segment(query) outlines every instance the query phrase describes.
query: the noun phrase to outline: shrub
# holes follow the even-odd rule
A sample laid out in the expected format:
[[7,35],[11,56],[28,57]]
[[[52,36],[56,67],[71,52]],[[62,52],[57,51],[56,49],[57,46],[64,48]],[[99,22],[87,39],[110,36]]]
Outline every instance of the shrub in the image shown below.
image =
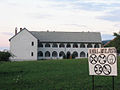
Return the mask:
[[9,59],[12,55],[8,52],[1,52],[0,50],[0,61],[9,61]]

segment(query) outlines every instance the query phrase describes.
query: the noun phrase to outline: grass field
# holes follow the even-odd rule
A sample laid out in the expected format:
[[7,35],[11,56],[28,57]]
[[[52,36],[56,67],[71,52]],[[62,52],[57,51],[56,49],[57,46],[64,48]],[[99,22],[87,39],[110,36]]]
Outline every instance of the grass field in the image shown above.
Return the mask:
[[[48,60],[34,61],[30,61],[12,62],[0,62],[0,90],[92,90],[92,78],[93,77],[89,76],[88,66],[88,62],[87,59],[81,59],[77,60]],[[99,76],[95,76],[95,90],[112,90],[112,77]],[[115,90],[120,90],[120,76],[119,74],[116,78],[115,76]],[[118,73],[120,70],[120,62],[118,59]]]

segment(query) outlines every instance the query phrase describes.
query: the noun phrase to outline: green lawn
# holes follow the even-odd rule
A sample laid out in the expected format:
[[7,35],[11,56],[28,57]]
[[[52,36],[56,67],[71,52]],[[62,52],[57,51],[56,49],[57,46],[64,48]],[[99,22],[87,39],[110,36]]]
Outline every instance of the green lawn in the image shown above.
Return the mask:
[[[92,90],[92,78],[93,77],[89,76],[88,66],[88,62],[87,59],[80,59],[78,60],[50,60],[32,61],[13,62],[0,62],[0,90]],[[112,90],[112,77],[95,76],[95,90]],[[115,77],[115,90],[120,90],[120,75],[116,76],[118,77]],[[118,73],[120,70],[120,62],[118,59]]]

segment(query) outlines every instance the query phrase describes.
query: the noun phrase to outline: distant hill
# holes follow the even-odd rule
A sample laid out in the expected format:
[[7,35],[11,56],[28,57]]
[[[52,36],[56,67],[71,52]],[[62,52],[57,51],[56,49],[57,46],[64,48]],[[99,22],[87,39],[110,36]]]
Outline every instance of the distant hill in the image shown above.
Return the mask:
[[101,42],[103,43],[102,44],[104,45],[110,41],[112,40],[105,40]]

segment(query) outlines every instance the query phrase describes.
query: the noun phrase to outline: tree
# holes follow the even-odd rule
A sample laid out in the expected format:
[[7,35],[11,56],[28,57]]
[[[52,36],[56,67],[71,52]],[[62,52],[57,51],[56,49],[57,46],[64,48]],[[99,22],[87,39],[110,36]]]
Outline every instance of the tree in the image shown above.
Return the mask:
[[11,53],[7,52],[1,52],[0,50],[0,61],[9,61],[9,58],[12,56]]
[[115,47],[117,49],[117,53],[120,53],[120,34],[116,33],[114,33],[115,38],[106,44],[105,47]]

